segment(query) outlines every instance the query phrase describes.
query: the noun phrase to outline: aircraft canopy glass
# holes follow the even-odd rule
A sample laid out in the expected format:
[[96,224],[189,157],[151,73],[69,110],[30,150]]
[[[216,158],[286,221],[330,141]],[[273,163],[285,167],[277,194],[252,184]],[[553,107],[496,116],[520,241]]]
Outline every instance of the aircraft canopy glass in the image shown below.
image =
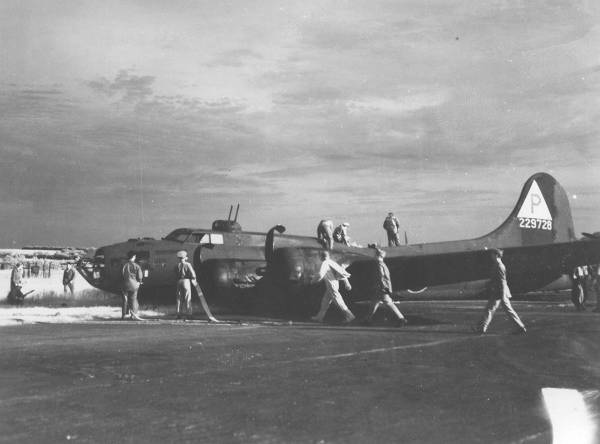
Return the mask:
[[187,229],[177,229],[167,235],[164,239],[167,240],[182,242],[185,242],[191,234],[191,230]]
[[167,240],[181,242],[188,242],[200,244],[215,244],[219,245],[224,243],[223,235],[219,233],[210,233],[197,231],[193,231],[190,229],[177,229],[167,235],[164,239]]

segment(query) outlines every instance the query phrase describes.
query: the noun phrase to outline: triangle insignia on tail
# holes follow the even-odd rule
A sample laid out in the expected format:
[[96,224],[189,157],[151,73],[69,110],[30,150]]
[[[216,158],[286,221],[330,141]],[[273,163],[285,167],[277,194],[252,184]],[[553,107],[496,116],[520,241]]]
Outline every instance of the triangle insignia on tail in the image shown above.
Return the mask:
[[552,217],[543,195],[536,181],[533,180],[529,190],[522,204],[517,216],[520,228],[550,230],[552,229]]

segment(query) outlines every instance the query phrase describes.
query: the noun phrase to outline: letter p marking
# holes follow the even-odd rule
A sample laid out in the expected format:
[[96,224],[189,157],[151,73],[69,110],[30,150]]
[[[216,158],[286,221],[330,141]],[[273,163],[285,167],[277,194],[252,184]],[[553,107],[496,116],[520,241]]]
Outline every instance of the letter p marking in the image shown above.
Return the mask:
[[538,206],[541,202],[541,198],[539,195],[535,194],[531,194],[531,214],[535,214],[534,211],[534,207]]

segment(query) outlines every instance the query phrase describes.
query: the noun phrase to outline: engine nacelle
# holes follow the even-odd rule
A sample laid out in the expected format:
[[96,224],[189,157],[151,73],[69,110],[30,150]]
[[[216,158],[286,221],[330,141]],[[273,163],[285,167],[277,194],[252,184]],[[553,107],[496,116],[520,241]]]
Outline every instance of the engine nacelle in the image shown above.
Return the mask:
[[311,247],[307,249],[291,247],[277,248],[273,254],[273,258],[269,265],[269,272],[273,281],[282,284],[309,285],[314,281],[318,274],[321,265],[320,252]]

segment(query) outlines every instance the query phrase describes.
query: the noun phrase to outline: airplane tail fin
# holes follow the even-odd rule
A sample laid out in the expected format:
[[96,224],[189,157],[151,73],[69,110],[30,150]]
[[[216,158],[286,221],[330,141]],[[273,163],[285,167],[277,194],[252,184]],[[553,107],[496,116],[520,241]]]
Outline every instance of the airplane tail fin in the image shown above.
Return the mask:
[[551,175],[544,173],[536,173],[526,181],[516,205],[507,219],[494,231],[483,237],[495,246],[510,247],[530,246],[566,242],[576,240],[568,197],[564,189]]

